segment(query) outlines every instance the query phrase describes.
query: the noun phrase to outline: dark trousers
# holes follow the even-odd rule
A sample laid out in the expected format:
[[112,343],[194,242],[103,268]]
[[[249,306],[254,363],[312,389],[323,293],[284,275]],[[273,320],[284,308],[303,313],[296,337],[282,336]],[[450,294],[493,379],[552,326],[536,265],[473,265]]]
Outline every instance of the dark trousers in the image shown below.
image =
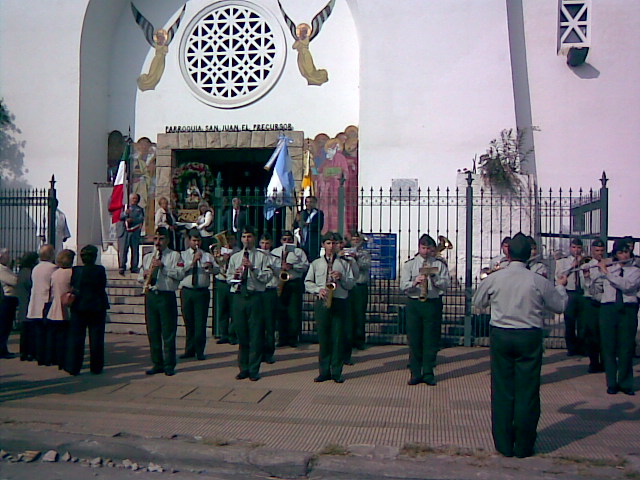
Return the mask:
[[369,285],[365,283],[361,284],[358,284],[351,290],[349,294],[352,323],[352,346],[359,349],[363,349],[366,342],[366,334],[365,330],[366,320],[366,314],[368,302]]
[[232,295],[230,291],[230,285],[223,281],[216,279],[215,282],[216,308],[216,314],[215,323],[212,327],[214,336],[218,336],[223,340],[228,340],[234,344],[237,340],[237,336],[232,323],[231,307],[232,301]]
[[441,298],[428,299],[424,302],[409,298],[407,303],[406,320],[407,333],[410,351],[409,365],[412,378],[428,380],[434,379],[434,370],[441,337],[441,331],[443,304]]
[[264,294],[255,292],[246,296],[240,293],[233,294],[232,309],[233,326],[237,335],[239,347],[238,360],[239,368],[241,373],[247,373],[253,377],[258,375],[262,358],[264,339],[264,318],[263,314],[264,304],[263,305]]
[[319,347],[319,375],[329,377],[338,378],[342,375],[342,371],[344,360],[344,352],[345,332],[344,328],[345,320],[348,314],[347,308],[347,300],[343,299],[333,298],[331,308],[327,309],[326,305],[324,300],[317,299],[314,304],[314,313],[318,335]]
[[607,385],[608,388],[619,388],[623,390],[633,390],[633,359],[635,347],[635,339],[638,323],[637,315],[638,311],[638,304],[626,304],[620,309],[614,303],[600,305],[600,323],[601,347]]
[[22,322],[20,334],[20,356],[21,360],[34,360],[36,357],[36,321],[32,319],[26,319]]
[[126,267],[129,250],[131,250],[131,269],[134,270],[138,268],[139,262],[140,229],[133,232],[125,232],[122,237],[118,237],[118,250],[119,268],[124,271]]
[[586,352],[590,360],[590,366],[594,368],[601,368],[603,364],[601,356],[600,333],[599,321],[600,313],[600,303],[590,299],[591,298],[585,298],[584,305],[584,344]]
[[267,288],[263,295],[264,313],[264,345],[263,352],[265,360],[274,355],[275,349],[275,339],[276,323],[278,308],[278,297],[276,288]]
[[282,293],[279,299],[280,320],[278,328],[279,332],[279,343],[282,345],[295,345],[298,343],[302,320],[303,283],[302,279],[294,279],[285,283],[282,289]]
[[174,369],[176,364],[176,341],[177,319],[177,304],[175,292],[171,291],[151,291],[146,294],[145,305],[145,315],[147,331],[150,346],[151,360],[155,368]]
[[70,320],[66,362],[65,368],[70,374],[75,375],[79,374],[82,369],[85,351],[85,340],[88,329],[89,336],[90,358],[90,371],[95,374],[99,374],[103,371],[104,363],[104,346],[105,330],[106,312],[103,310],[95,312],[84,312],[72,311]]
[[491,353],[491,390],[492,412],[492,432],[496,450],[506,456],[526,457],[533,454],[537,427],[540,415],[540,376],[543,348],[543,329],[506,329],[492,327],[490,335]]
[[568,301],[567,306],[564,312],[565,332],[565,340],[568,353],[572,355],[584,353],[584,312],[585,298],[581,292],[572,291],[568,291]]
[[210,298],[210,293],[208,288],[182,288],[181,293],[181,309],[186,331],[185,350],[184,354],[192,356],[195,355],[199,356],[204,355],[206,344],[206,327],[209,310]]
[[18,304],[18,298],[13,296],[4,296],[0,301],[0,355],[3,355],[9,352],[7,344],[8,343],[8,339],[12,330],[16,315],[16,311]]
[[69,333],[69,322],[65,320],[59,321],[44,319],[45,333],[45,343],[43,363],[46,365],[57,365],[61,368],[65,368],[65,364],[67,352],[67,340]]
[[35,329],[35,357],[39,365],[47,365],[46,361],[48,356],[46,351],[47,341],[46,342],[47,334],[46,336],[47,328],[46,319],[37,319],[34,321]]

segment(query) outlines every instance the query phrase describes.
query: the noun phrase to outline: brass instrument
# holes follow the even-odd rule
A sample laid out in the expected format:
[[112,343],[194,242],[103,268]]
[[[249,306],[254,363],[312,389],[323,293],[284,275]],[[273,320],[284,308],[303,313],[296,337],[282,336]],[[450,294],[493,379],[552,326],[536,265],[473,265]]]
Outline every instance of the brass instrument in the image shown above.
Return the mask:
[[228,248],[229,246],[226,234],[226,231],[222,231],[212,236],[216,239],[216,243],[209,246],[209,250],[215,261],[220,268],[220,274],[226,278],[226,273],[228,265],[228,256],[227,258],[219,252],[221,248]]
[[[143,295],[147,294],[152,286],[153,286],[151,282],[154,277],[155,277],[157,281],[157,271],[161,266],[156,266],[150,271],[145,280],[143,287],[142,293]],[[157,259],[162,259],[162,250],[156,250],[153,256]]]
[[284,269],[289,252],[290,253],[295,251],[295,245],[291,244],[284,244],[282,249],[281,256],[281,268],[279,276],[279,282],[277,288],[277,295],[281,296],[284,288],[284,284],[289,281],[291,277],[289,273]]
[[436,255],[438,256],[442,256],[442,252],[447,249],[453,249],[453,244],[447,237],[440,235],[438,237],[438,244],[436,248]]
[[423,281],[420,285],[420,291],[419,300],[422,302],[426,302],[428,295],[428,277],[432,274],[437,273],[438,269],[437,267],[421,267],[419,271],[420,275],[424,275],[425,277]]
[[579,261],[577,266],[569,269],[562,273],[562,275],[568,275],[582,270],[583,271],[595,266],[585,266],[590,262],[591,262],[593,258],[589,256],[584,256]]
[[327,266],[327,278],[325,287],[327,291],[327,294],[325,298],[325,305],[327,309],[330,309],[332,304],[333,295],[337,285],[333,278],[331,274],[333,267],[334,257],[332,256]]

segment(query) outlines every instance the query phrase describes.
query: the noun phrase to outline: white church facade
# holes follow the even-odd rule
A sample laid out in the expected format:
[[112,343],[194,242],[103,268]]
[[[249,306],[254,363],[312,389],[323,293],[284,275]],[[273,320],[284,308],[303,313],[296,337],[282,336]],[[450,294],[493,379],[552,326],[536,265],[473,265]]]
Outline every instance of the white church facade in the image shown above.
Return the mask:
[[296,180],[302,180],[304,152],[316,139],[338,143],[345,156],[358,155],[357,186],[389,189],[393,180],[412,179],[418,187],[455,186],[458,169],[471,168],[474,160],[504,128],[522,128],[529,155],[521,167],[541,188],[598,187],[603,169],[610,179],[610,234],[640,236],[637,212],[640,139],[640,46],[640,3],[634,0],[307,0],[29,0],[3,0],[0,5],[0,96],[13,115],[24,144],[25,171],[22,179],[32,186],[44,187],[53,173],[57,179],[58,198],[70,224],[73,246],[101,242],[100,207],[96,185],[108,179],[108,141],[115,130],[137,141],[145,136],[156,149],[155,187],[159,195],[170,196],[176,160],[173,150],[186,150],[231,174],[234,159],[223,159],[215,151],[245,149],[267,150],[274,147],[281,132],[292,136],[291,153],[297,165]]

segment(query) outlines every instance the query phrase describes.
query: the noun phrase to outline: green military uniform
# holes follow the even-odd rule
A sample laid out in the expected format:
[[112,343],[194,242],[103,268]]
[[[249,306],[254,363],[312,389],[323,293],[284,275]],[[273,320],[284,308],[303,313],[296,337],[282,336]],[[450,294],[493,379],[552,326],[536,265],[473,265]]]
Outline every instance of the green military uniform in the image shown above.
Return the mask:
[[[240,251],[230,257],[228,271],[228,281],[231,285],[232,301],[232,324],[238,338],[239,348],[238,362],[240,371],[239,378],[250,377],[255,380],[259,379],[259,372],[262,355],[264,339],[263,295],[269,280],[272,276],[272,272],[269,268],[269,257],[262,252],[254,248]],[[234,282],[233,274],[241,265],[243,257],[245,251],[248,252],[248,257],[252,267],[248,270],[246,281],[242,283]]]
[[[166,248],[161,253],[162,268],[157,269],[157,279],[153,281],[145,297],[145,317],[153,369],[157,372],[173,373],[176,363],[177,304],[175,293],[180,282],[184,277],[184,264],[179,253]],[[152,275],[151,263],[157,252],[144,255],[143,262],[143,269],[139,274],[138,281],[143,283],[145,279],[145,271],[148,275]]]
[[[348,314],[347,305],[348,291],[352,289],[355,284],[355,279],[347,261],[334,257],[332,269],[341,273],[341,278],[337,283],[333,295],[331,307],[327,308],[325,300],[317,298],[314,304],[314,313],[319,343],[319,380],[325,380],[332,378],[336,381],[342,381],[342,370],[344,361],[345,319]],[[305,287],[307,292],[316,295],[327,286],[330,259],[323,256],[313,261],[305,278]]]
[[[435,385],[435,376],[434,371],[441,335],[441,329],[443,306],[442,297],[450,283],[449,271],[445,262],[439,258],[431,257],[424,258],[418,255],[404,263],[401,271],[400,288],[403,293],[408,296],[406,315],[406,324],[410,353],[409,363],[412,381],[423,381],[431,385]],[[433,267],[437,272],[427,278],[428,285],[426,301],[420,301],[421,289],[414,282],[419,275],[422,267]]]

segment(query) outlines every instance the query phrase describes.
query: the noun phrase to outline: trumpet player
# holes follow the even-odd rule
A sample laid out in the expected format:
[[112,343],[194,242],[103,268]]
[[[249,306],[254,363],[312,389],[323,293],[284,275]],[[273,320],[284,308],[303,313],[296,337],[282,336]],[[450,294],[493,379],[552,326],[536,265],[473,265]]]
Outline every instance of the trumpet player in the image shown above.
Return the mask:
[[219,267],[215,264],[211,254],[201,250],[202,238],[198,229],[194,228],[189,233],[189,247],[181,253],[182,259],[185,266],[185,276],[181,283],[181,309],[186,331],[185,350],[179,358],[183,359],[195,357],[199,360],[205,360],[206,332],[206,325],[209,311],[211,275],[219,272]]
[[546,265],[541,261],[541,257],[538,253],[537,243],[533,237],[527,235],[527,239],[530,245],[531,249],[531,255],[529,260],[527,263],[527,268],[533,272],[538,274],[544,277],[544,278],[548,278],[548,270]]
[[348,314],[347,307],[348,292],[355,286],[355,279],[347,261],[336,256],[339,239],[335,232],[327,232],[322,238],[322,245],[324,249],[324,255],[312,262],[304,282],[306,291],[316,297],[314,305],[314,315],[318,332],[319,350],[319,374],[313,381],[320,382],[331,380],[337,383],[344,383],[342,372],[344,358],[345,320]]
[[433,238],[425,234],[419,238],[417,255],[404,263],[401,270],[400,283],[400,290],[408,297],[406,311],[407,315],[407,333],[410,351],[409,364],[411,375],[408,385],[415,385],[422,383],[432,386],[437,385],[434,371],[441,335],[441,327],[443,307],[442,297],[450,284],[450,277],[446,263],[440,258],[436,256],[436,243]]
[[276,258],[276,263],[279,270],[279,282],[278,286],[279,294],[278,300],[279,312],[279,339],[278,346],[284,346],[297,347],[302,323],[302,307],[304,290],[303,280],[309,268],[308,258],[304,250],[295,246],[293,233],[286,229],[281,236],[281,246],[274,249],[272,253]]
[[244,249],[232,255],[229,261],[228,274],[234,275],[226,281],[231,285],[232,303],[232,324],[238,338],[239,349],[238,360],[240,370],[235,379],[240,380],[248,378],[253,381],[257,381],[261,378],[259,373],[264,340],[264,328],[263,305],[262,300],[267,284],[272,277],[272,272],[269,267],[269,257],[261,251],[255,248],[256,238],[253,226],[245,225],[242,231],[241,241]]
[[216,310],[214,326],[212,325],[212,335],[218,337],[217,344],[226,344],[237,345],[237,337],[231,321],[231,302],[232,298],[230,290],[230,285],[227,281],[227,274],[229,261],[231,256],[240,250],[236,245],[236,238],[235,234],[224,233],[222,237],[224,243],[214,247],[213,253],[214,259],[220,270],[215,277],[214,286]]
[[350,243],[359,272],[356,278],[356,285],[350,293],[350,310],[352,322],[352,346],[359,350],[364,350],[366,341],[366,336],[365,329],[371,264],[371,254],[364,247],[365,243],[365,239],[361,232],[354,231],[350,235]]
[[[588,369],[588,373],[599,373],[604,372],[604,368],[601,356],[600,329],[599,326],[600,304],[603,291],[603,278],[598,279],[598,264],[605,258],[605,245],[602,240],[597,239],[592,242],[591,251],[591,255],[592,259],[584,265],[583,273],[584,287],[584,312],[585,330],[584,341],[585,349],[590,361]],[[592,279],[591,272],[595,273]]]
[[638,323],[638,292],[640,288],[640,268],[634,265],[627,240],[619,239],[614,242],[612,254],[618,265],[608,265],[603,259],[599,262],[597,270],[591,269],[590,275],[593,284],[601,277],[603,289],[601,300],[599,323],[601,340],[601,347],[608,394],[624,393],[628,395],[635,395],[633,387],[633,360],[636,334]]
[[[567,306],[564,312],[565,332],[565,339],[567,351],[567,356],[583,355],[584,351],[584,289],[582,271],[575,270],[567,276],[568,282],[566,288],[569,298]],[[570,246],[570,256],[557,260],[556,264],[555,273],[556,279],[567,274],[567,272],[580,266],[583,256],[583,243],[580,238],[576,237],[571,239]]]
[[169,238],[169,231],[163,227],[158,227],[155,232],[153,239],[154,245],[154,251],[145,255],[142,264],[143,269],[138,273],[138,281],[145,284],[145,318],[153,367],[145,372],[148,376],[164,372],[167,376],[175,375],[176,357],[177,303],[175,294],[180,282],[184,277],[184,264],[180,254],[168,248]]

